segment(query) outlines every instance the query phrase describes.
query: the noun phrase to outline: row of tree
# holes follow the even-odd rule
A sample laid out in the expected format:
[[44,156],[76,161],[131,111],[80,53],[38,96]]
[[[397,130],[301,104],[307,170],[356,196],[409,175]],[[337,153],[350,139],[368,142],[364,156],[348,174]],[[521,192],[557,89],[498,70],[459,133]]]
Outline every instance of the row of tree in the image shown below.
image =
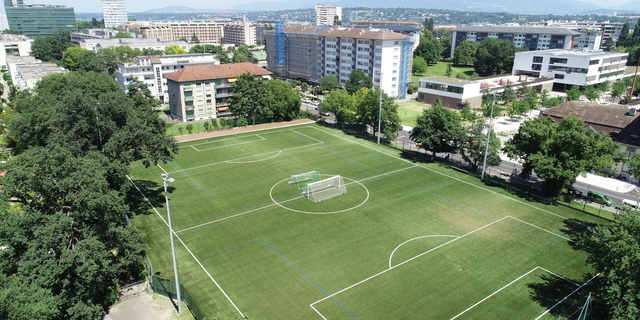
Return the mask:
[[133,81],[126,94],[107,73],[71,73],[46,76],[32,90],[20,92],[7,108],[5,115],[9,130],[8,138],[13,149],[13,158],[0,166],[3,176],[0,191],[0,290],[0,319],[100,319],[113,302],[120,284],[143,278],[145,256],[142,233],[127,222],[127,217],[136,213],[127,198],[131,185],[127,179],[130,163],[139,161],[148,166],[158,162],[171,160],[178,149],[173,139],[165,135],[166,125],[153,109],[159,104],[144,84]]
[[501,74],[511,72],[515,57],[515,53],[521,51],[526,51],[526,48],[516,47],[512,41],[506,40],[502,40],[491,38],[485,38],[479,43],[467,40],[463,41],[455,47],[453,61],[454,65],[461,66],[474,66],[475,72],[482,76],[487,76]]

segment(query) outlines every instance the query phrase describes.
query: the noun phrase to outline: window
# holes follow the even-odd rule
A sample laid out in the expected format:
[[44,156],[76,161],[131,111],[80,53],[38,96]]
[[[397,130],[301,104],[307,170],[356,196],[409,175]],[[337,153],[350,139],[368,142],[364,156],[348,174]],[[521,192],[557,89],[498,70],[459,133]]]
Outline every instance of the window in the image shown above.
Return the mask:
[[600,60],[598,59],[594,60],[590,60],[589,65],[595,65],[599,64]]
[[399,45],[399,41],[394,41],[394,45]]
[[565,64],[569,61],[565,58],[550,58],[550,62],[548,63],[552,64],[559,63]]
[[554,77],[556,79],[564,79],[564,75],[562,74],[555,74]]
[[531,70],[532,68],[532,70],[536,70],[540,71],[542,66],[541,64],[532,64]]

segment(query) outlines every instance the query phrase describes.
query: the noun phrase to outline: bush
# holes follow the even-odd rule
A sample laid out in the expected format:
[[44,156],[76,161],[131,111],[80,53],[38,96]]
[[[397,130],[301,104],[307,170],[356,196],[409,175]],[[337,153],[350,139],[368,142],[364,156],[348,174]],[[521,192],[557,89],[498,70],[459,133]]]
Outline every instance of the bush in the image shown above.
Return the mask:
[[238,118],[236,122],[236,127],[244,127],[248,126],[248,122],[246,118]]
[[414,92],[414,88],[411,86],[410,85],[407,89],[407,94],[413,94]]
[[192,133],[193,129],[193,125],[191,124],[187,124],[186,127],[187,132],[190,134]]
[[220,128],[218,123],[218,119],[214,118],[212,119],[211,120],[211,129],[214,130],[219,130]]

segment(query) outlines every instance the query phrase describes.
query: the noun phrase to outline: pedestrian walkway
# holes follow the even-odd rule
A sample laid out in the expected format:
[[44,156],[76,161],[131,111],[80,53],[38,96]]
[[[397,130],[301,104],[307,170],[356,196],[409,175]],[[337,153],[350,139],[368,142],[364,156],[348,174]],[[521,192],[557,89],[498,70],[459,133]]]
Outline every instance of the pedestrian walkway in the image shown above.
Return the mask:
[[636,186],[632,184],[612,178],[608,178],[588,173],[587,173],[586,177],[580,176],[576,178],[577,181],[583,183],[596,186],[601,188],[622,193],[628,193],[632,191],[636,190]]

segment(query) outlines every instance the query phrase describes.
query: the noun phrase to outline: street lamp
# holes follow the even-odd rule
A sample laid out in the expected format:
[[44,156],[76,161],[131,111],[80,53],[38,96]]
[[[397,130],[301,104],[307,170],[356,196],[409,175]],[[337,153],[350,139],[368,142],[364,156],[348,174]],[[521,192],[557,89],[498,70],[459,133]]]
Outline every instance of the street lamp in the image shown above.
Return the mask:
[[167,173],[163,173],[161,176],[163,180],[164,185],[165,195],[167,214],[168,226],[169,224],[170,237],[171,249],[173,265],[175,281],[176,289],[176,296],[178,308],[178,314],[181,314],[182,308],[181,304],[180,285],[178,275],[174,245],[172,224],[171,219],[169,204],[168,193],[167,188],[167,184],[176,181],[172,178],[169,178]]
[[484,156],[482,173],[481,176],[481,180],[484,180],[485,171],[488,152],[490,140],[490,136],[492,128],[492,119],[493,111],[495,103],[496,96],[494,90],[493,94],[492,103],[490,113],[490,121],[487,135],[487,139],[485,148],[485,152]]
[[382,91],[382,72],[380,72],[379,83],[380,96],[379,101],[379,112],[378,127],[378,131],[377,144],[380,144],[381,126],[381,119],[382,99],[383,98]]

